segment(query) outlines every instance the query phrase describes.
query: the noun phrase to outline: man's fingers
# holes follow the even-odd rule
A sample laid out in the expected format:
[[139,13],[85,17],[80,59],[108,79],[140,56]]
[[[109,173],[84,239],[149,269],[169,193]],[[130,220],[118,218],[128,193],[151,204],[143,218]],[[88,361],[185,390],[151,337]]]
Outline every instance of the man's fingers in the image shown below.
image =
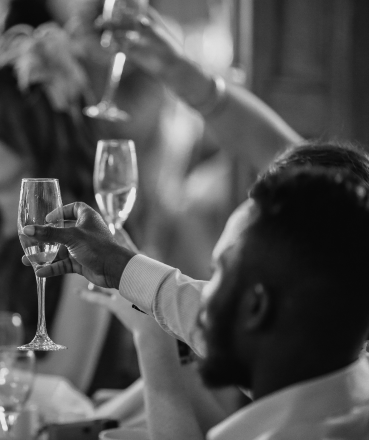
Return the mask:
[[76,228],[60,228],[45,226],[28,225],[24,227],[23,232],[26,236],[34,238],[36,240],[44,242],[54,242],[63,244],[68,245],[71,239],[73,231],[72,233],[71,231]]
[[36,270],[36,275],[40,277],[50,277],[63,275],[69,273],[76,273],[81,274],[81,266],[74,260],[70,258],[65,258],[67,259],[60,260],[56,262],[46,266],[41,267]]
[[78,215],[82,209],[89,206],[81,202],[76,202],[63,206],[62,211],[63,215],[61,216],[60,208],[58,208],[50,212],[46,217],[46,221],[51,223],[55,223],[60,220],[61,217],[64,217],[64,220],[74,220],[78,219]]
[[88,205],[82,202],[76,202],[71,204],[64,207],[64,212],[65,218],[73,218],[72,215],[73,215],[75,219],[79,219],[85,211],[90,211],[94,212],[94,210]]

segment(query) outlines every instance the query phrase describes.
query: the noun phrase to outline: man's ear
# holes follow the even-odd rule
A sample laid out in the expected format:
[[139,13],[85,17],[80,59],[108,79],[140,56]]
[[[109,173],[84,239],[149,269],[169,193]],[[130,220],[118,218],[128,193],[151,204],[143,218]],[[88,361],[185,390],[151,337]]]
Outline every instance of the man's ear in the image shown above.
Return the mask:
[[246,331],[254,331],[260,329],[266,322],[270,314],[271,308],[271,301],[269,293],[262,284],[256,284],[246,290],[240,303],[238,314],[242,322],[241,326]]

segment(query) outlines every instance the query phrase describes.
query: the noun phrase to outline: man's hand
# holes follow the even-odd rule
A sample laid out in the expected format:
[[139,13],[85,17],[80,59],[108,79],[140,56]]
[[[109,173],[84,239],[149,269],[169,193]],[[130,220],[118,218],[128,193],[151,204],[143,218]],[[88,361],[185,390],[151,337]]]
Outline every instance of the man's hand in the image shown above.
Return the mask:
[[[63,207],[64,220],[76,220],[75,226],[63,228],[59,228],[44,226],[26,226],[23,231],[25,235],[31,236],[41,242],[56,242],[62,245],[55,261],[50,265],[39,267],[36,272],[37,276],[44,277],[56,276],[68,273],[77,273],[83,276],[96,285],[109,288],[118,288],[121,275],[128,262],[135,254],[131,251],[118,245],[102,218],[99,214],[86,204],[78,202]],[[53,222],[53,212],[46,217],[47,221]],[[25,255],[22,260],[24,264],[29,265],[28,259]]]

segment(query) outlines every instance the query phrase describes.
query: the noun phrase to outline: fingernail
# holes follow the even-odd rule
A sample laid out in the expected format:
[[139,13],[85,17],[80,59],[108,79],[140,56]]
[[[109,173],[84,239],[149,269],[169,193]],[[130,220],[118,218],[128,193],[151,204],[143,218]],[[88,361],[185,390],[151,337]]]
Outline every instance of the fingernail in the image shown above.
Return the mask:
[[35,234],[35,227],[31,225],[28,225],[23,228],[23,232],[25,235],[32,236]]

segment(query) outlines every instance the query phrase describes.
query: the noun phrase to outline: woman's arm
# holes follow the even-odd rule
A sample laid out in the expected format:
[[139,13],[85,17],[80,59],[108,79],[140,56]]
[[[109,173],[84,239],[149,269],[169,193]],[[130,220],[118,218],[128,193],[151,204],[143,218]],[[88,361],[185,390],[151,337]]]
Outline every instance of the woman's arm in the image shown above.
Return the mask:
[[[130,40],[122,39],[122,44],[130,60],[148,73],[159,79],[175,94],[193,108],[198,110],[204,117],[207,127],[211,129],[215,135],[219,145],[229,153],[236,155],[246,162],[261,170],[265,168],[279,151],[287,146],[302,141],[301,137],[273,110],[253,94],[244,88],[227,85],[224,90],[221,82],[214,82],[214,77],[199,66],[185,57],[182,50],[171,36],[162,20],[155,11],[151,11],[150,20],[146,19],[141,20],[140,38]],[[119,30],[116,37],[119,38]]]
[[[259,98],[245,88],[228,84],[221,91],[214,87],[214,77],[206,72],[199,66],[182,56],[177,55],[169,66],[164,66],[159,76],[167,86],[191,107],[198,110],[204,117],[207,128],[213,132],[218,145],[228,153],[241,158],[245,163],[249,163],[259,170],[266,168],[278,152],[284,149],[289,145],[301,142],[302,138],[273,110]],[[137,64],[140,60],[137,49],[132,49],[131,55]],[[214,105],[206,106],[208,100],[214,103]],[[146,32],[155,32],[153,29]],[[153,38],[152,33],[149,38]]]

